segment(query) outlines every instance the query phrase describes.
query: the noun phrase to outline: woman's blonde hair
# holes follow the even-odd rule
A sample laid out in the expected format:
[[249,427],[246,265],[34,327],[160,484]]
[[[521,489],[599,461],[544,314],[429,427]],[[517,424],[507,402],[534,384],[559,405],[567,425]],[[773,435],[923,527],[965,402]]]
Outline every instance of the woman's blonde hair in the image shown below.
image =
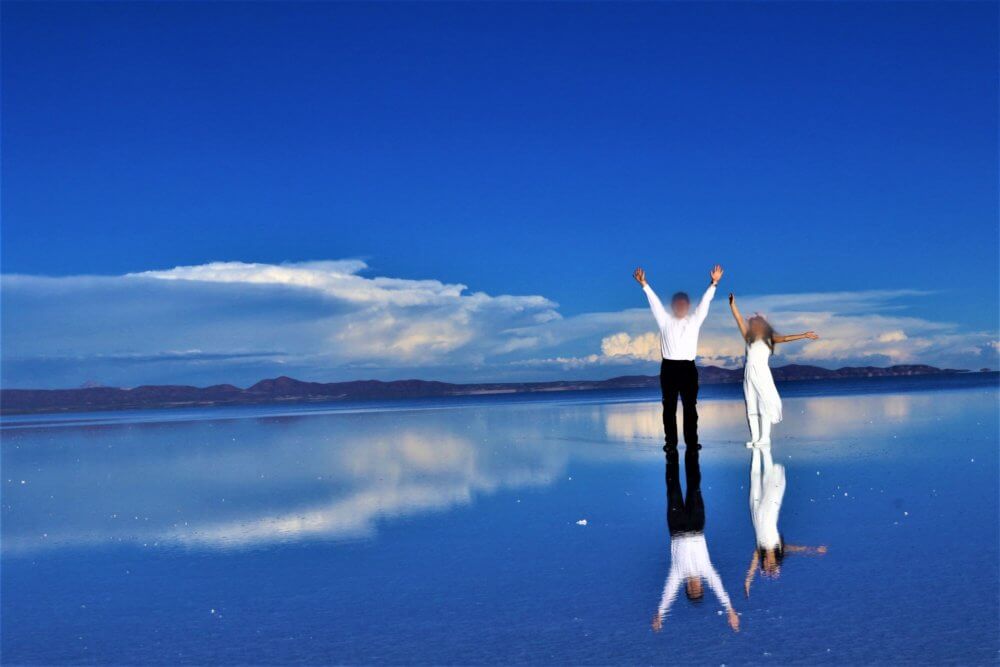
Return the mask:
[[763,339],[773,355],[774,349],[774,343],[775,331],[766,319],[761,315],[758,314],[751,317],[747,324],[746,342],[750,344],[754,342],[751,331],[751,326],[754,321],[758,321],[762,323],[764,327],[764,332]]

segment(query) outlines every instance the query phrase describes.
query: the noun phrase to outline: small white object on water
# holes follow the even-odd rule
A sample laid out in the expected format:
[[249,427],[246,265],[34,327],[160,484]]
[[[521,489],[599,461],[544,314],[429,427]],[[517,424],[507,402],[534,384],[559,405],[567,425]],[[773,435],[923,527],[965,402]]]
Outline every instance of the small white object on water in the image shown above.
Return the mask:
[[587,526],[589,524],[588,523],[587,519],[581,519],[576,522],[577,525],[583,526]]
[[216,612],[217,611],[213,608],[214,609],[210,609],[210,614],[213,614],[213,616]]
[[904,516],[908,516],[908,511],[905,511],[903,512]]

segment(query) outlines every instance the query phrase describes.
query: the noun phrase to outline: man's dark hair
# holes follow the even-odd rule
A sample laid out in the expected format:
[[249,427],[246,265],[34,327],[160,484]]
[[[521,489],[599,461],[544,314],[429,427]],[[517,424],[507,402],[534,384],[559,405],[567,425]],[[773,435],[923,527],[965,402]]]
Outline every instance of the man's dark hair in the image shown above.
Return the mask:
[[684,301],[690,303],[689,295],[685,292],[681,291],[674,294],[671,299],[671,303],[679,301]]
[[693,602],[702,602],[704,595],[704,588],[699,589],[698,595],[692,595],[690,591],[685,587],[685,593],[688,599]]

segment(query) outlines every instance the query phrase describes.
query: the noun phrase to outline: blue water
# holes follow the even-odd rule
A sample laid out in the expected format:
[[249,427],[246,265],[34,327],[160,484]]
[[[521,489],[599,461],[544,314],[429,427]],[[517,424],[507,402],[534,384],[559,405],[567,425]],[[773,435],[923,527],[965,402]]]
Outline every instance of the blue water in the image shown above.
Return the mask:
[[828,547],[825,555],[788,555],[777,579],[757,576],[748,598],[742,587],[755,544],[748,503],[750,466],[742,408],[732,387],[707,388],[700,409],[704,448],[700,455],[707,550],[740,619],[740,632],[733,632],[713,594],[694,604],[681,593],[656,633],[651,626],[671,563],[667,525],[660,407],[649,391],[325,406],[141,412],[5,419],[2,429],[2,663],[7,664],[115,663],[580,663],[817,664],[920,663],[995,664],[1000,656],[1000,588],[997,383],[994,376],[785,384],[785,421],[776,427],[772,455],[788,477],[778,525],[788,544]]

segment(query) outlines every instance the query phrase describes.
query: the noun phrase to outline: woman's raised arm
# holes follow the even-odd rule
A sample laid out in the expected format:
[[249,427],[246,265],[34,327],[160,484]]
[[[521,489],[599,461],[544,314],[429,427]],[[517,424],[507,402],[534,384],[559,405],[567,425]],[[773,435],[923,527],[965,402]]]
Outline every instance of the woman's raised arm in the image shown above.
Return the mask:
[[808,555],[823,555],[827,553],[827,548],[824,544],[816,547],[807,546],[789,545],[787,544],[783,546],[786,553],[802,553]]
[[759,560],[759,555],[757,550],[755,548],[751,561],[744,583],[745,596],[749,598],[750,592],[750,588],[755,576]]
[[773,343],[783,343],[806,339],[815,340],[819,338],[818,334],[812,331],[808,331],[804,333],[789,335],[773,335]]
[[737,307],[733,293],[729,293],[729,302],[732,313],[743,338],[746,339],[747,333],[747,327]]

